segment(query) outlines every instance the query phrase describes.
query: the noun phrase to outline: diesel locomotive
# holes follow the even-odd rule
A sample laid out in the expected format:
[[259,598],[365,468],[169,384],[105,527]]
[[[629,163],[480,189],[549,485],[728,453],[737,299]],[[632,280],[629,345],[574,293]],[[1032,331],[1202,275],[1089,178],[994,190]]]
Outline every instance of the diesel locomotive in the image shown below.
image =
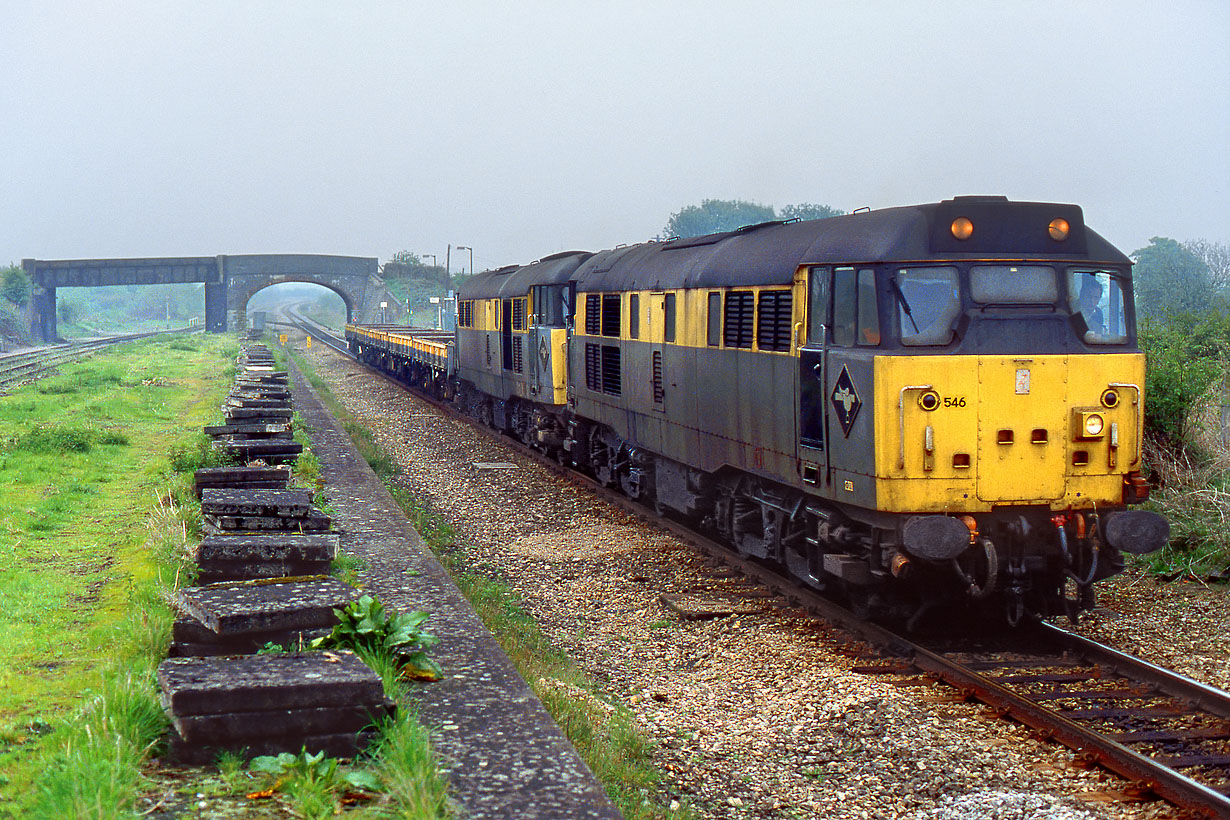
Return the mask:
[[1130,260],[1086,225],[1076,205],[1009,201],[1002,197],[960,197],[938,203],[876,210],[813,221],[775,221],[717,234],[553,256],[476,275],[459,290],[455,337],[387,326],[347,326],[348,345],[359,358],[455,404],[481,421],[749,554],[782,565],[806,584],[843,598],[864,614],[916,620],[936,606],[980,617],[991,607],[1015,623],[1026,613],[1076,615],[1094,604],[1094,584],[1122,570],[1125,554],[1157,550],[1169,538],[1167,521],[1155,513],[1131,508],[1149,495],[1141,470],[1145,363],[1136,341]]

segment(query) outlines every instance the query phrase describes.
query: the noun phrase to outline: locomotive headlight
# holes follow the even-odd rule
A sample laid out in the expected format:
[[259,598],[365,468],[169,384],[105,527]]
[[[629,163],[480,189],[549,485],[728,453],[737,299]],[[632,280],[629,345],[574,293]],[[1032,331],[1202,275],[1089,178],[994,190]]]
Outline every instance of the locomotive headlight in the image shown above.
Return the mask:
[[1078,410],[1073,410],[1073,428],[1076,439],[1083,440],[1100,439],[1104,434],[1106,425],[1104,417],[1100,412],[1092,410]]
[[1118,392],[1113,389],[1108,389],[1103,392],[1101,399],[1102,405],[1108,408],[1113,408],[1117,406],[1119,402]]
[[1055,218],[1048,224],[1048,231],[1051,238],[1057,241],[1062,241],[1067,238],[1070,232],[1070,225],[1067,219],[1061,218]]
[[1089,414],[1084,421],[1084,431],[1087,436],[1099,436],[1102,432],[1104,428],[1104,421],[1101,415],[1095,414]]
[[965,217],[957,217],[951,224],[950,229],[953,236],[959,240],[968,240],[973,232],[973,225],[971,220]]

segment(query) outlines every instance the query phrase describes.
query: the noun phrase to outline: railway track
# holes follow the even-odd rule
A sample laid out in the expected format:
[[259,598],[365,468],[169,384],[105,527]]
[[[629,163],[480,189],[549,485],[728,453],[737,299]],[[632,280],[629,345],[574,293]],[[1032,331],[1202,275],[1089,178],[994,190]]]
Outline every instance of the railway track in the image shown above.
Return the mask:
[[[997,714],[1031,727],[1039,736],[1060,742],[1089,763],[1096,763],[1126,779],[1137,796],[1154,795],[1205,817],[1230,819],[1230,694],[1052,625],[1036,621],[1023,623],[1014,633],[936,641],[920,640],[863,620],[850,611],[758,561],[751,560],[669,518],[663,518],[593,480],[564,467],[538,451],[474,423],[477,429],[569,480],[580,483],[622,509],[658,525],[860,639],[874,649],[862,654],[855,671],[905,683],[941,681],[953,687],[961,698],[984,703]],[[351,357],[344,340],[297,317],[293,324],[332,348]],[[447,404],[414,394],[454,417],[474,422]],[[377,369],[375,373],[405,389],[405,385]]]
[[159,335],[188,332],[195,329],[186,327],[177,329],[131,334],[127,334],[82,342],[60,345],[0,356],[0,394],[10,388],[40,376],[69,361],[73,361],[107,346]]

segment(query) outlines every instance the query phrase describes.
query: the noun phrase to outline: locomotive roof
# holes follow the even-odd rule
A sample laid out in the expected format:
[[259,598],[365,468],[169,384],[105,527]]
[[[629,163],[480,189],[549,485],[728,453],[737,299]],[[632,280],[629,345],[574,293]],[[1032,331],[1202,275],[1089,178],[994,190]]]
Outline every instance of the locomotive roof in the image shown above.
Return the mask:
[[532,286],[566,283],[576,270],[592,253],[584,251],[568,251],[549,256],[528,265],[520,266],[515,265],[477,274],[462,284],[457,291],[460,299],[510,298],[525,295]]
[[[693,287],[751,286],[789,283],[799,265],[904,262],[933,259],[1039,258],[1130,265],[1130,259],[1085,225],[1079,205],[1011,201],[1003,197],[958,197],[944,202],[875,210],[817,220],[764,223],[717,234],[627,246],[595,253],[569,252],[503,274],[499,271],[473,278],[463,286],[461,299],[507,297],[526,293],[531,285],[576,281],[578,292]],[[975,225],[968,240],[956,240],[949,229],[953,219],[963,215]],[[1071,225],[1070,236],[1061,243],[1049,238],[1048,225],[1054,218],[1063,218]]]

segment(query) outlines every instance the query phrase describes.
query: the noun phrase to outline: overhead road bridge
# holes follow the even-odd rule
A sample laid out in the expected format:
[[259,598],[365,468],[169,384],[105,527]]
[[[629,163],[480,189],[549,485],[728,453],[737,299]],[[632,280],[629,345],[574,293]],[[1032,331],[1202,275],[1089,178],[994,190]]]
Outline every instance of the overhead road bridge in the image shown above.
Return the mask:
[[[21,264],[33,283],[33,297],[30,302],[31,331],[36,338],[49,342],[57,339],[56,296],[59,288],[190,283],[203,283],[206,330],[217,333],[246,326],[245,310],[248,300],[261,289],[284,282],[304,282],[322,285],[338,294],[346,305],[347,322],[372,323],[399,316],[397,300],[388,295],[375,258],[305,254],[266,254],[258,255],[222,255],[205,257],[57,260],[24,259]],[[381,303],[387,303],[383,317]]]

